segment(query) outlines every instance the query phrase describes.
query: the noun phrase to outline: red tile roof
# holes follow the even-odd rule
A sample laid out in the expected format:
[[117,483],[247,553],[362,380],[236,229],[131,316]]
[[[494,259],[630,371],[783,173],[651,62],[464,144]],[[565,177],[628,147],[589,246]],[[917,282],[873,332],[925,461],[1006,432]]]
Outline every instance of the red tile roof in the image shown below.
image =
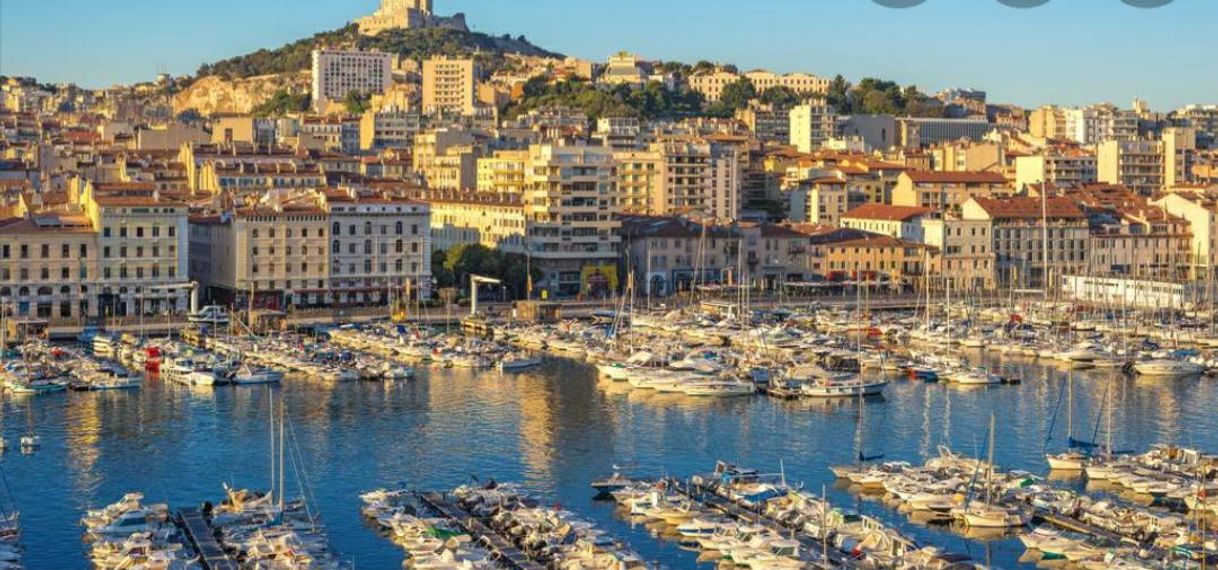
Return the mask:
[[905,206],[898,206],[885,204],[869,203],[860,206],[845,213],[842,218],[877,220],[896,221],[905,221],[932,213],[932,209],[928,208]]
[[1016,197],[1000,199],[973,197],[973,200],[994,219],[1039,219],[1044,215],[1052,219],[1085,219],[1084,214],[1075,204],[1072,200],[1062,197],[1050,197],[1043,200],[1030,197]]
[[993,172],[975,172],[967,171],[951,172],[929,171],[908,171],[904,175],[909,177],[915,184],[1006,184],[1007,180],[1002,174]]

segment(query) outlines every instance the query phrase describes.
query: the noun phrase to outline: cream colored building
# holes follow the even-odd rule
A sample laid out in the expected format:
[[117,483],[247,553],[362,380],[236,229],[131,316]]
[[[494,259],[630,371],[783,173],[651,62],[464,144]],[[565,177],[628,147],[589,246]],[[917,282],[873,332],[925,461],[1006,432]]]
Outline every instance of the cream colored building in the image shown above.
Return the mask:
[[415,137],[422,129],[420,116],[417,112],[394,109],[383,109],[378,111],[369,110],[361,117],[359,129],[361,150],[370,151],[382,150],[388,148],[401,148],[410,147]]
[[991,228],[996,277],[1004,285],[1019,288],[1054,288],[1064,275],[1078,275],[1087,269],[1090,234],[1088,219],[1071,200],[1061,197],[1052,197],[1045,200],[1025,196],[1009,198],[969,198],[961,207],[961,220],[988,222]]
[[1184,263],[1191,267],[1191,276],[1195,279],[1206,279],[1218,264],[1218,207],[1218,200],[1213,196],[1198,192],[1184,191],[1170,191],[1163,196],[1150,200],[1150,204],[1160,207],[1169,214],[1186,220],[1191,240]]
[[430,224],[433,250],[445,251],[462,244],[478,244],[508,253],[525,254],[525,235],[526,231],[525,210],[519,194],[507,195],[479,192],[446,192],[430,194],[426,199],[430,209]]
[[430,209],[427,203],[358,192],[354,189],[341,189],[325,193],[330,225],[329,292],[335,305],[372,304],[387,305],[392,291],[402,292],[409,284],[411,293],[429,299],[431,291],[431,257],[432,247]]
[[392,85],[392,74],[393,54],[371,51],[321,49],[312,51],[312,85],[313,107],[315,111],[326,112],[331,104],[341,104],[349,93],[355,92],[364,95],[382,94]]
[[528,151],[497,151],[491,156],[477,159],[476,188],[478,192],[485,193],[519,195],[523,193],[525,184],[525,168],[528,158]]
[[710,72],[701,73],[690,76],[688,80],[691,89],[702,94],[708,102],[719,101],[724,87],[746,77],[753,83],[757,93],[763,93],[768,89],[781,86],[789,88],[802,95],[826,94],[830,84],[830,80],[813,75],[802,73],[780,74],[764,70],[753,70],[742,75],[721,69]]
[[939,272],[943,279],[951,283],[953,288],[959,291],[991,289],[997,285],[996,266],[996,256],[993,250],[992,222],[987,220],[966,220],[955,218],[940,219],[923,219],[920,223],[924,243],[939,249]]
[[98,316],[98,299],[95,284],[98,274],[99,252],[97,248],[97,234],[88,218],[80,215],[71,216],[50,214],[39,215],[0,221],[0,301],[14,316],[50,320]]
[[535,265],[543,270],[545,276],[540,286],[554,295],[565,296],[594,293],[599,289],[616,289],[616,267],[620,245],[620,222],[615,218],[616,186],[615,167],[612,151],[602,147],[545,144],[530,146],[524,197],[525,216],[528,225],[527,246]]
[[189,291],[185,287],[188,271],[187,204],[161,197],[152,185],[98,185],[86,183],[78,200],[84,213],[98,232],[99,271],[94,285],[102,313],[115,316],[142,314],[160,314],[167,311],[179,313],[187,311]]
[[1052,147],[1044,149],[1039,155],[1020,156],[1015,159],[1016,182],[1015,188],[1021,191],[1028,186],[1048,183],[1060,186],[1074,186],[1097,181],[1097,159],[1095,155],[1081,149],[1066,147]]
[[987,172],[943,172],[909,171],[901,174],[892,193],[892,205],[919,207],[958,214],[961,206],[970,198],[986,198],[1010,196],[1015,193],[1002,174]]
[[617,181],[616,206],[622,213],[647,214],[652,212],[653,204],[652,197],[665,175],[661,157],[655,152],[648,150],[614,151],[614,159],[617,166]]
[[423,61],[422,107],[425,113],[472,115],[476,112],[478,69],[473,59],[454,59],[439,57]]
[[483,155],[483,148],[469,131],[450,129],[436,129],[424,131],[416,135],[412,158],[415,171],[422,175],[428,187],[434,189],[462,191],[477,187],[477,160]]

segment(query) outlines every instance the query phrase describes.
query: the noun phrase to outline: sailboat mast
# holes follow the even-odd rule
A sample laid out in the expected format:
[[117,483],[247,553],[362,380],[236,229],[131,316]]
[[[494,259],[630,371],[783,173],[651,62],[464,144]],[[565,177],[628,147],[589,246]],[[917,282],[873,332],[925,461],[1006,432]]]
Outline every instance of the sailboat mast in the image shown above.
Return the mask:
[[277,494],[275,490],[277,481],[276,461],[277,463],[276,448],[275,421],[275,416],[274,393],[268,391],[269,408],[270,464],[270,487],[272,499],[276,498]]
[[285,452],[284,425],[284,412],[285,404],[282,400],[282,395],[279,410],[280,417],[279,434],[279,505],[281,513],[284,507],[285,482],[284,469]]
[[995,438],[995,429],[996,423],[995,418],[995,414],[991,411],[989,440],[988,449],[987,484],[987,505],[992,505],[993,495],[994,454]]

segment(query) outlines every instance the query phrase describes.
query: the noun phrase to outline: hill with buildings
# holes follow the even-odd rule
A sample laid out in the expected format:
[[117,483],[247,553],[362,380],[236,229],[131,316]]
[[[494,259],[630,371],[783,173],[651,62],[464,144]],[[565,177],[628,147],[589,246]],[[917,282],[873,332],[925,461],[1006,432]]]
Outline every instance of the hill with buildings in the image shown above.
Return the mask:
[[391,29],[373,36],[361,34],[357,26],[353,24],[337,30],[322,33],[273,49],[266,49],[201,66],[193,79],[198,80],[213,76],[228,80],[305,71],[310,68],[312,50],[324,47],[351,47],[363,50],[377,50],[417,61],[436,56],[461,57],[474,57],[487,72],[493,72],[502,66],[505,54],[560,58],[564,56],[536,46],[523,37],[493,36],[483,33],[444,28]]

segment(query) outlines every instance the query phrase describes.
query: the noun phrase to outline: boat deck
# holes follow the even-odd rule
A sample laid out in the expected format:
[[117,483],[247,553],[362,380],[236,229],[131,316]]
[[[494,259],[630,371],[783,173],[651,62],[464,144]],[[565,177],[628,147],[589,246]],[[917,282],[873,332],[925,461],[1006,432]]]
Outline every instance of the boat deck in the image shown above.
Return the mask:
[[426,492],[419,495],[420,499],[427,505],[458,524],[496,554],[498,558],[511,568],[518,570],[544,570],[542,566],[531,559],[506,539],[488,527],[464,509],[449,502],[444,495],[438,492]]
[[177,516],[178,522],[189,540],[199,554],[201,563],[204,568],[210,570],[238,570],[238,565],[226,555],[215,538],[214,531],[197,508],[184,508],[179,511]]

